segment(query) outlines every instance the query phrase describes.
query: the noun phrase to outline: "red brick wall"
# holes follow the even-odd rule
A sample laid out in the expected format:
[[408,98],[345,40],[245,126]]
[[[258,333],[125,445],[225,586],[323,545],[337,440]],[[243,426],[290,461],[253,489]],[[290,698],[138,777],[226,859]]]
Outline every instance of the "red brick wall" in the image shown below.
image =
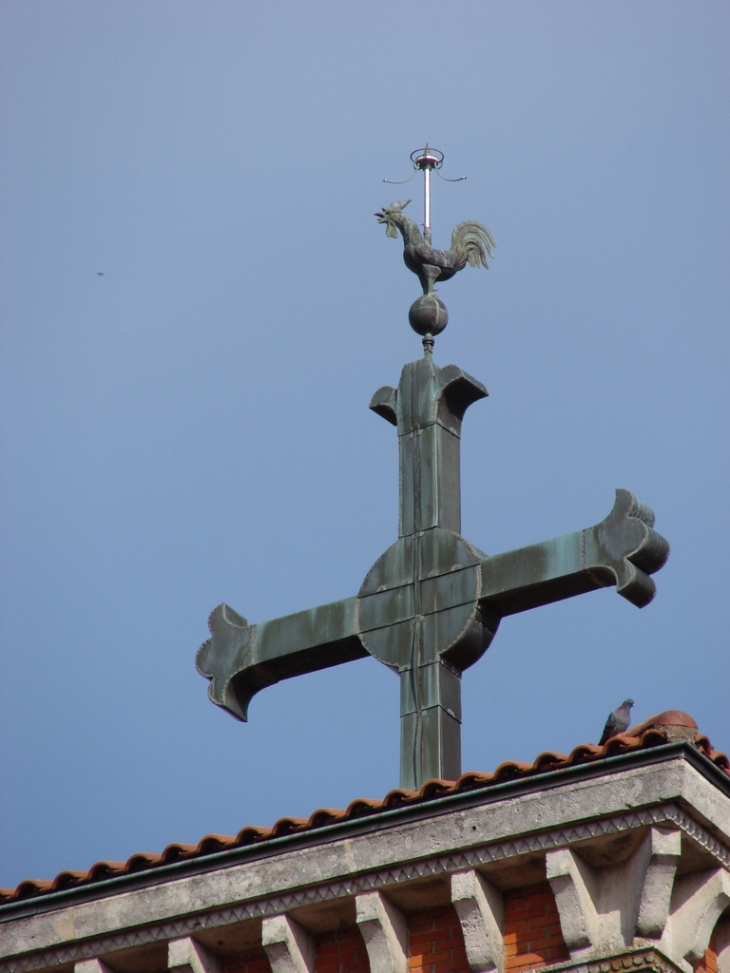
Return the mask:
[[[504,892],[504,924],[507,973],[519,973],[568,959],[568,952],[562,937],[554,896],[548,882]],[[408,918],[410,973],[470,973],[458,916],[453,906],[449,905],[411,914]],[[367,952],[359,929],[355,927],[314,936],[315,958],[315,973],[369,973]],[[272,973],[263,949],[224,958],[222,973]],[[695,973],[717,973],[715,954],[711,946]]]
[[366,948],[359,929],[355,927],[314,936],[315,958],[315,973],[369,973],[369,966]]
[[[358,927],[313,935],[315,959],[315,973],[369,973],[369,966],[366,948]],[[222,973],[271,973],[271,968],[263,948],[225,957],[222,962]]]
[[230,955],[223,958],[221,963],[222,973],[271,973],[271,968],[263,948],[259,948],[246,953]]
[[555,899],[548,882],[546,882],[504,892],[504,924],[507,973],[521,973],[525,970],[547,965],[570,958],[563,939]]
[[411,914],[408,918],[410,967],[411,973],[471,973],[467,960],[459,919],[453,906],[446,906]]

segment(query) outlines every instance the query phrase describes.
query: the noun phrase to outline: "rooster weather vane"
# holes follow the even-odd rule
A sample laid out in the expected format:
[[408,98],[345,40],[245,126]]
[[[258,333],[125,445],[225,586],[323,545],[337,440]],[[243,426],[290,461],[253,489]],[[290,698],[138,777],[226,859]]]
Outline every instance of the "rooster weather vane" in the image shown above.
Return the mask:
[[386,225],[386,236],[396,238],[400,230],[404,243],[404,261],[409,270],[418,275],[424,294],[414,302],[409,311],[409,321],[413,329],[423,337],[425,353],[430,354],[433,347],[433,338],[445,328],[448,322],[448,312],[443,302],[435,293],[435,282],[448,280],[466,266],[488,268],[487,256],[493,257],[496,245],[491,233],[485,225],[475,221],[462,221],[453,230],[450,250],[438,250],[431,245],[431,171],[439,172],[443,162],[443,153],[427,145],[411,154],[414,169],[422,171],[424,176],[424,233],[403,211],[411,200],[391,203],[375,214],[379,223]]
[[504,617],[614,584],[624,598],[641,609],[651,601],[656,590],[651,575],[662,567],[670,551],[667,541],[653,530],[654,512],[626,490],[618,489],[612,511],[596,526],[491,557],[460,535],[460,445],[462,421],[468,407],[488,394],[484,385],[453,364],[439,368],[432,358],[434,336],[444,329],[449,317],[433,286],[467,266],[484,266],[495,245],[487,228],[473,221],[459,224],[454,231],[451,251],[438,251],[430,245],[430,173],[441,166],[443,154],[427,146],[411,155],[415,168],[424,171],[424,234],[403,212],[406,202],[392,204],[376,214],[389,236],[403,235],[405,264],[420,278],[424,294],[410,307],[409,322],[423,340],[424,356],[404,366],[397,388],[384,386],[374,394],[369,407],[397,428],[399,447],[399,537],[372,566],[355,596],[259,624],[252,624],[224,603],[213,610],[208,621],[211,637],[197,650],[196,667],[209,681],[209,699],[245,722],[250,701],[257,692],[281,680],[371,655],[399,674],[401,722],[400,783],[402,788],[420,788],[429,778],[455,779],[461,774],[461,674],[486,652]]

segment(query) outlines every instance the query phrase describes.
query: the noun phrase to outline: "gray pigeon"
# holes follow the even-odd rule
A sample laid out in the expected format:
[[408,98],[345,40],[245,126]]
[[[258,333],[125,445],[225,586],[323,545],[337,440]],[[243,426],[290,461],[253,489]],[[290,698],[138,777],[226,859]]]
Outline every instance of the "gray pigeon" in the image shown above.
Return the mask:
[[610,714],[607,720],[600,740],[599,745],[605,744],[610,738],[627,730],[630,724],[630,711],[634,704],[633,700],[629,698],[624,701],[621,705]]

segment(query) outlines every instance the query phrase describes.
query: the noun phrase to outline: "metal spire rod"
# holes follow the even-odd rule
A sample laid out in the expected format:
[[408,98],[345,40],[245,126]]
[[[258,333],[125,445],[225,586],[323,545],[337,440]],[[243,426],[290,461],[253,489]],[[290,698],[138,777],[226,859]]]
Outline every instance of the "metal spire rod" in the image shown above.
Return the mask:
[[431,171],[442,167],[444,155],[440,150],[430,148],[427,143],[424,148],[415,150],[410,157],[415,169],[423,171],[424,177],[424,236],[429,245],[432,239],[431,222]]

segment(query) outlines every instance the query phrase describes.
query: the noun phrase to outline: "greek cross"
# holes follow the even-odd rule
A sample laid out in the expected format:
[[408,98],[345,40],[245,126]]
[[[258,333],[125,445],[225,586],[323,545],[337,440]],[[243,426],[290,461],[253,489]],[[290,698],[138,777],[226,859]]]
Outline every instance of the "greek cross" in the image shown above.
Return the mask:
[[650,576],[664,564],[670,550],[666,541],[653,530],[654,513],[625,490],[617,490],[613,511],[595,527],[494,556],[486,555],[460,535],[460,446],[462,419],[468,406],[488,395],[483,385],[455,366],[437,367],[429,354],[405,366],[398,387],[379,389],[369,407],[398,428],[400,485],[399,538],[372,566],[356,596],[253,626],[224,603],[213,610],[209,620],[211,636],[197,652],[197,670],[210,680],[209,699],[245,721],[249,702],[258,691],[278,681],[371,655],[399,674],[401,682],[401,787],[417,788],[430,778],[456,779],[461,771],[461,673],[480,659],[489,646],[503,617],[613,584],[624,598],[641,608],[652,600],[656,588]]

